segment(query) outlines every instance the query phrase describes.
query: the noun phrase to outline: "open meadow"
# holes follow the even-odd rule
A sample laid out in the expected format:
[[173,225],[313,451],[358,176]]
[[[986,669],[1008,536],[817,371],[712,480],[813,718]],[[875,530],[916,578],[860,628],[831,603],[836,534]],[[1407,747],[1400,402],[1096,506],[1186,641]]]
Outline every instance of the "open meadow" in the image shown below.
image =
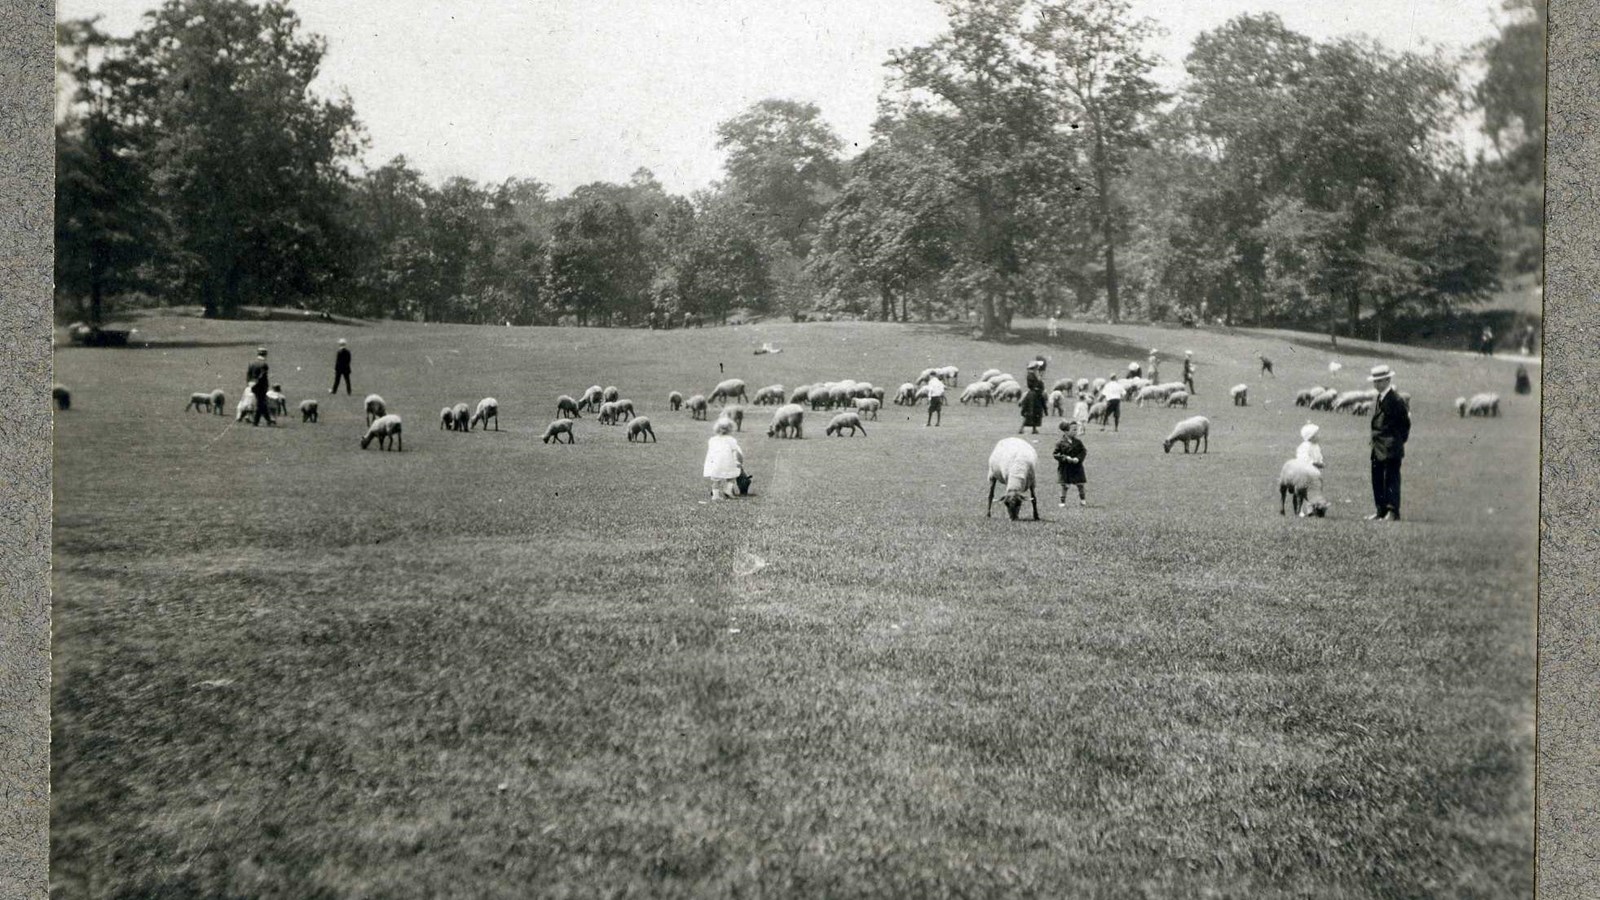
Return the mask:
[[[1059,340],[1022,321],[1020,343],[978,342],[948,327],[853,323],[767,324],[676,331],[216,321],[168,313],[143,317],[129,349],[60,348],[55,371],[74,401],[55,421],[53,876],[58,897],[804,896],[809,897],[1509,897],[1532,893],[1531,778],[1539,415],[1536,397],[1512,394],[1513,363],[1433,350],[1342,343],[1290,332],[1065,324]],[[989,366],[1020,374],[1036,352],[1051,358],[1045,381],[1117,371],[1160,347],[1163,381],[1178,378],[1184,349],[1195,351],[1198,393],[1187,411],[1125,405],[1120,431],[1087,430],[1089,507],[1056,506],[1053,416],[1039,435],[1041,522],[984,517],[987,455],[1020,424],[1016,405],[961,406],[958,390]],[[668,391],[705,392],[724,376],[759,386],[855,378],[889,389],[947,362],[962,369],[939,428],[889,402],[863,438],[823,438],[828,411],[808,413],[803,441],[767,439],[768,410],[749,407],[740,440],[755,480],[752,497],[708,504],[701,466],[710,425],[666,409]],[[1294,391],[1315,384],[1357,389],[1379,361],[1413,397],[1402,522],[1369,524],[1367,417],[1295,408]],[[572,447],[540,443],[557,395],[613,384],[653,421],[660,443],[633,444],[585,414]],[[1331,510],[1327,519],[1279,517],[1276,478],[1308,418],[1321,424]],[[264,344],[292,411],[275,429],[231,422],[256,345]],[[405,418],[404,453],[358,449],[368,391]],[[500,432],[439,431],[441,406],[498,398]],[[1198,413],[1213,420],[1209,454],[1162,453],[1172,423]],[[336,338],[354,349],[354,395],[327,396]],[[1482,390],[1502,395],[1500,418],[1458,418],[1451,401]],[[226,390],[229,416],[184,412],[192,391]],[[304,397],[321,401],[321,423],[301,424],[292,409]],[[1250,406],[1231,406],[1228,386],[1249,383]],[[1273,358],[1277,377],[1258,375],[1257,354]]]

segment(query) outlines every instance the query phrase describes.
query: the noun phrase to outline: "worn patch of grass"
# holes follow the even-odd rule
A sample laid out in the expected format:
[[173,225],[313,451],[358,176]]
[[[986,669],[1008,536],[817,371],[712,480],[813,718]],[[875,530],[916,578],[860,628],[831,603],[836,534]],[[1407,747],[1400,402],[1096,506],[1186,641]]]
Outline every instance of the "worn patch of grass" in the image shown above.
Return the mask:
[[[1365,356],[1334,376],[1309,337],[1077,325],[1055,348],[977,344],[937,329],[858,324],[768,325],[671,333],[385,325],[356,330],[356,396],[326,397],[335,332],[324,326],[154,318],[140,324],[151,349],[61,351],[56,367],[75,404],[57,423],[53,873],[58,896],[1009,896],[1499,897],[1531,891],[1531,710],[1538,409],[1510,393],[1508,364],[1410,349],[1399,386],[1415,395],[1403,524],[1369,525],[1364,419],[1321,414],[1333,517],[1305,522],[1276,515],[1275,472],[1298,442],[1294,389],[1317,382],[1357,387]],[[704,391],[726,374],[759,386],[855,376],[892,388],[930,364],[1019,369],[1040,348],[1054,355],[1049,376],[1106,374],[1127,360],[1094,354],[1123,345],[1197,351],[1202,389],[1192,408],[1215,422],[1209,455],[1162,454],[1159,441],[1182,411],[1128,409],[1120,433],[1088,433],[1091,507],[1057,509],[1052,471],[1042,472],[1040,523],[983,517],[987,451],[1018,424],[1015,407],[950,407],[939,430],[893,405],[862,439],[824,439],[819,412],[802,442],[766,440],[764,412],[751,410],[743,434],[757,497],[705,505],[699,469],[707,426],[664,408],[668,390]],[[259,340],[291,398],[319,397],[323,423],[254,429],[180,411],[191,390],[236,387]],[[635,446],[585,417],[574,448],[540,444],[556,394],[616,383],[655,424],[661,443]],[[362,393],[379,391],[408,424],[404,454],[359,451]],[[487,395],[501,400],[501,434],[438,432],[438,407]],[[1476,390],[1501,390],[1503,419],[1459,420],[1449,403]],[[1250,382],[1252,406],[1228,406],[1228,384]],[[1254,361],[1272,354],[1280,378],[1258,381]],[[750,356],[763,339],[786,348],[779,356]]]

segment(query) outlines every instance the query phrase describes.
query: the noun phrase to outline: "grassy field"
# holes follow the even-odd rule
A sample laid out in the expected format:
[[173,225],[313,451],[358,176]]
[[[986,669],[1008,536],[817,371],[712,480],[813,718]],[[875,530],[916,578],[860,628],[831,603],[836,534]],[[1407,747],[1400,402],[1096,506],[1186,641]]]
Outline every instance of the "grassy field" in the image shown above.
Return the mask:
[[[1506,897],[1531,893],[1531,763],[1538,422],[1536,399],[1511,394],[1511,365],[1460,354],[1341,345],[1337,376],[1318,336],[1073,325],[1058,342],[980,343],[938,327],[829,323],[668,332],[215,322],[168,315],[140,320],[137,349],[59,351],[56,375],[75,395],[56,427],[53,877],[56,897],[990,896],[1087,897]],[[1182,411],[1128,409],[1119,432],[1087,433],[1090,507],[1057,508],[1046,424],[1041,523],[983,517],[987,452],[1020,422],[1015,406],[949,407],[940,429],[893,405],[862,439],[824,439],[818,412],[801,442],[765,438],[766,412],[751,410],[742,436],[756,496],[710,505],[699,470],[708,426],[665,409],[668,390],[705,391],[725,372],[757,386],[856,377],[892,388],[930,364],[1017,371],[1037,351],[1051,355],[1050,377],[1106,374],[1154,347],[1199,359],[1197,412],[1214,419],[1209,455],[1162,454],[1159,442]],[[1307,416],[1290,398],[1313,382],[1352,387],[1380,360],[1414,396],[1403,523],[1370,525],[1365,419],[1320,412],[1333,510],[1327,520],[1280,519],[1274,481]],[[256,429],[181,410],[190,392],[221,387],[233,402],[258,342],[291,400],[321,398],[322,423]],[[660,444],[635,445],[585,416],[574,447],[541,444],[555,395],[613,383],[655,422]],[[362,393],[379,391],[406,420],[405,453],[360,452]],[[489,395],[501,400],[501,433],[439,432],[439,407]],[[335,338],[354,347],[356,396],[327,397]],[[1502,393],[1501,419],[1458,419],[1451,400],[1482,389]],[[1227,386],[1250,382],[1252,406],[1232,408]],[[1257,378],[1256,354],[1273,356],[1278,378]],[[750,355],[763,339],[785,348],[779,356]]]

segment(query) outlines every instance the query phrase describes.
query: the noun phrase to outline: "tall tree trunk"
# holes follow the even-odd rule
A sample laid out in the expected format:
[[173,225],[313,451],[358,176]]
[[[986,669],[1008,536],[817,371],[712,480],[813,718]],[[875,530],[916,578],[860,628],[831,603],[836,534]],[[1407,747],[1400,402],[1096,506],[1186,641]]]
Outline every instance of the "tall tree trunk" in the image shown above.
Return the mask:
[[1116,324],[1120,318],[1119,286],[1115,259],[1114,230],[1111,212],[1110,181],[1103,133],[1096,115],[1093,125],[1095,131],[1096,151],[1095,170],[1106,267],[1105,277],[1108,320]]
[[911,291],[907,290],[901,292],[900,299],[900,322],[909,322],[908,309],[908,296]]
[[103,294],[102,279],[98,270],[98,266],[91,259],[90,266],[90,299],[89,324],[97,327],[103,323]]
[[882,320],[888,322],[894,321],[895,306],[894,299],[888,285],[885,283],[880,284],[880,312]]

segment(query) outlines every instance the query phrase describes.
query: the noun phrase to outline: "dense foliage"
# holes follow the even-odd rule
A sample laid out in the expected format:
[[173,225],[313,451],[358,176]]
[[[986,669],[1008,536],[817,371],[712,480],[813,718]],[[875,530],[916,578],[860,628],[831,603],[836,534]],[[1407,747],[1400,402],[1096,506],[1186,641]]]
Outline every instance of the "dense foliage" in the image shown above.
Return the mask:
[[[671,195],[643,168],[625,184],[589,183],[560,198],[536,180],[429,182],[402,157],[371,169],[358,164],[363,137],[351,102],[312,90],[326,48],[281,0],[166,0],[129,39],[111,39],[88,21],[61,24],[59,63],[72,92],[57,127],[57,286],[62,305],[97,321],[117,297],[203,305],[208,315],[228,315],[245,303],[438,321],[667,326],[755,313],[968,317],[987,334],[1003,332],[1019,311],[1297,325],[1373,334],[1396,316],[1448,313],[1485,298],[1507,278],[1536,272],[1540,255],[1544,2],[1508,0],[1499,34],[1463,58],[1389,50],[1366,40],[1317,41],[1291,31],[1274,15],[1243,15],[1195,39],[1176,92],[1159,89],[1147,43],[1155,24],[1133,16],[1126,0],[944,0],[950,27],[928,45],[893,52],[872,142],[851,159],[813,103],[765,99],[717,127],[727,179],[692,198]],[[1463,146],[1474,122],[1486,147],[1472,155]]]

